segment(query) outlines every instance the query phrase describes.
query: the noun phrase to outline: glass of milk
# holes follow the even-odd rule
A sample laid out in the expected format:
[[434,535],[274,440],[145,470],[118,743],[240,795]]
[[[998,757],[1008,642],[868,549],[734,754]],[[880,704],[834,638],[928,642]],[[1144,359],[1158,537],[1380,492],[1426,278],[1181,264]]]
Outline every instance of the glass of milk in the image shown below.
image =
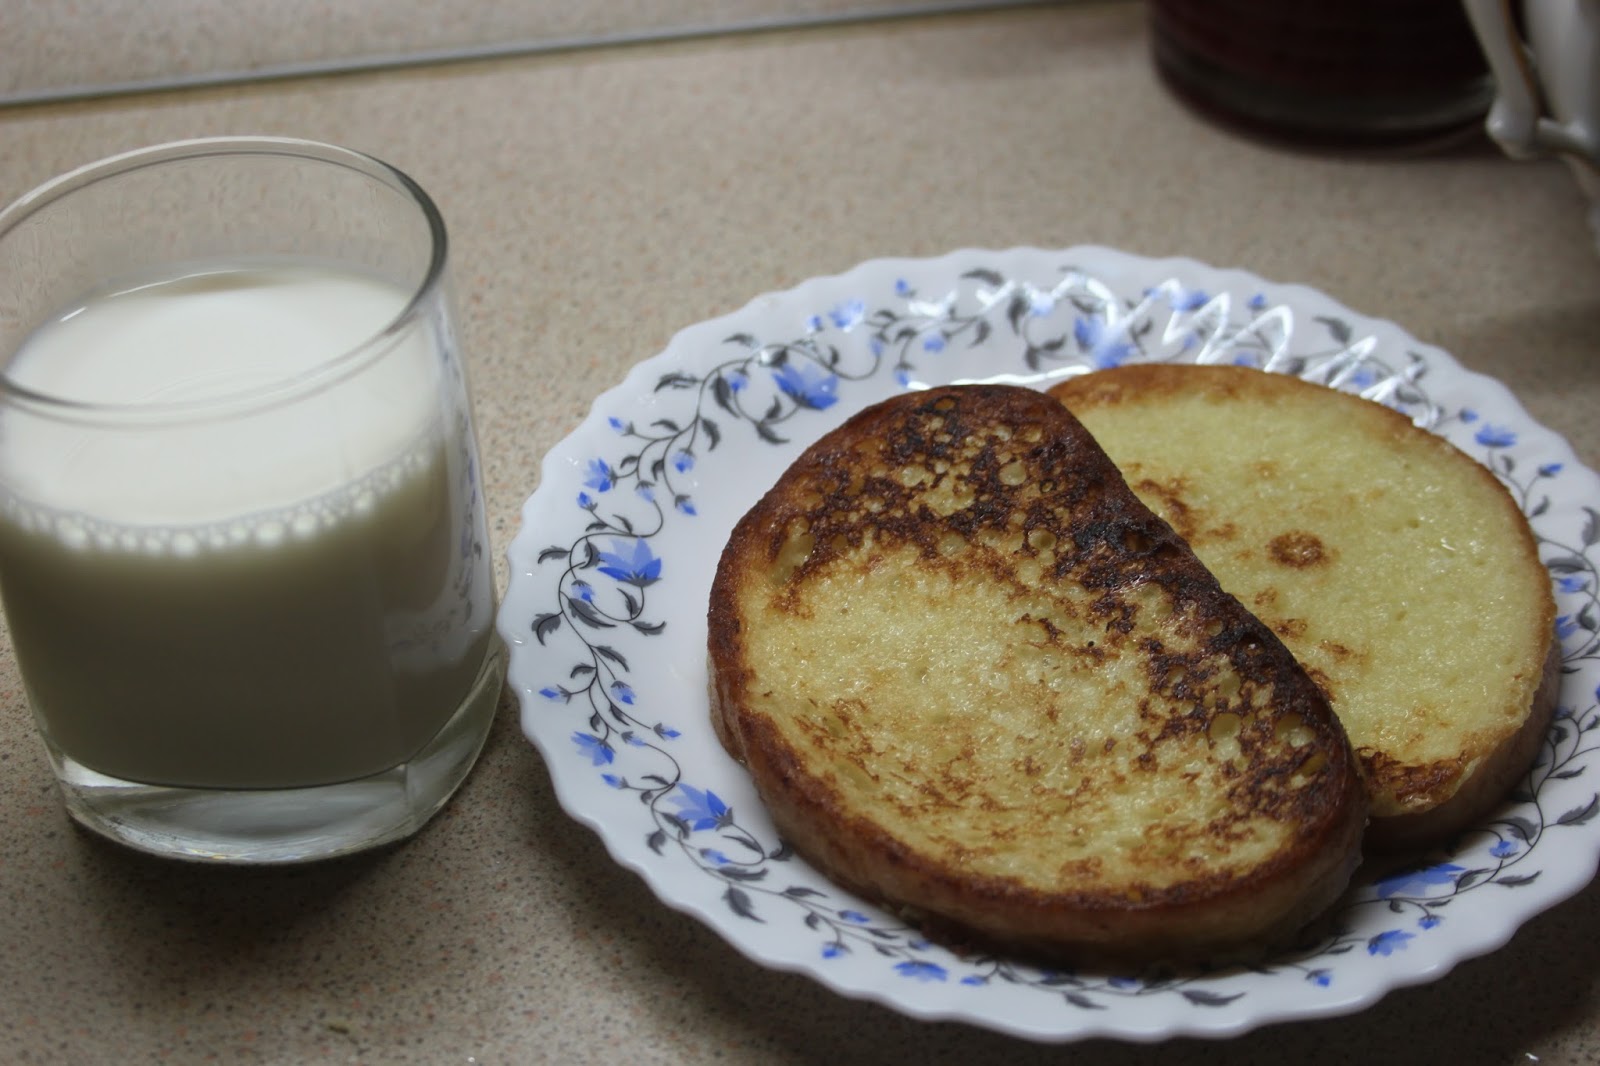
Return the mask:
[[145,851],[193,859],[245,863],[289,862],[344,854],[409,836],[440,808],[471,768],[496,710],[504,656],[493,635],[492,576],[470,406],[450,310],[445,227],[433,202],[408,176],[373,158],[334,146],[277,138],[219,138],[156,146],[92,164],[49,182],[0,213],[0,598],[29,702],[72,817],[88,828]]

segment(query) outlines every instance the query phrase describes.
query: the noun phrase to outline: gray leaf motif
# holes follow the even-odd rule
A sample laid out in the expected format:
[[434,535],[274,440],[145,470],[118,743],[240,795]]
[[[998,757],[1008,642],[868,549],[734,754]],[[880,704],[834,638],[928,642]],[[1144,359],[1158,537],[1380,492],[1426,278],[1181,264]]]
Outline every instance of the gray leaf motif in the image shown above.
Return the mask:
[[1198,1006],[1211,1007],[1220,1007],[1228,1005],[1241,997],[1244,993],[1224,994],[1198,989],[1183,989],[1180,994],[1188,1001]]
[[1324,325],[1337,343],[1348,344],[1352,336],[1352,331],[1348,323],[1341,319],[1330,316],[1314,316],[1313,320]]
[[561,616],[559,612],[550,612],[541,614],[535,618],[532,628],[539,643],[543,645],[548,637],[561,627]]
[[735,886],[730,886],[723,894],[723,898],[733,913],[740,917],[759,923],[765,924],[763,919],[758,916],[747,893]]
[[1587,824],[1600,810],[1600,794],[1593,796],[1587,805],[1569,810],[1564,813],[1556,820],[1557,824],[1566,826]]

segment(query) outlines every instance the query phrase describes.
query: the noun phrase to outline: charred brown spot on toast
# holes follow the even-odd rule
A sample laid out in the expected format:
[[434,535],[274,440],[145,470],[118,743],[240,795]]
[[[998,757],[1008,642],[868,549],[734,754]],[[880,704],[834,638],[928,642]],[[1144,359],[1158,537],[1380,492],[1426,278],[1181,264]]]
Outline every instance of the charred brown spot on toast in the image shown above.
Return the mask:
[[1329,560],[1329,554],[1321,539],[1314,534],[1303,530],[1291,530],[1274,537],[1268,544],[1269,556],[1278,564],[1296,569],[1302,569],[1326,564]]
[[1172,478],[1161,480],[1144,477],[1130,483],[1142,498],[1173,527],[1175,531],[1187,541],[1192,541],[1199,530],[1192,510],[1185,498],[1185,484],[1182,478]]
[[1368,779],[1382,787],[1396,798],[1398,806],[1403,810],[1438,794],[1441,789],[1450,789],[1458,783],[1467,768],[1467,759],[1460,757],[1420,764],[1399,760],[1380,750],[1366,747],[1356,750]]
[[1214,545],[1226,544],[1237,540],[1239,533],[1237,525],[1195,502],[1185,479],[1178,477],[1162,479],[1137,476],[1140,471],[1138,464],[1131,464],[1127,470],[1131,485],[1142,500],[1177,532],[1180,537],[1191,546],[1203,543]]

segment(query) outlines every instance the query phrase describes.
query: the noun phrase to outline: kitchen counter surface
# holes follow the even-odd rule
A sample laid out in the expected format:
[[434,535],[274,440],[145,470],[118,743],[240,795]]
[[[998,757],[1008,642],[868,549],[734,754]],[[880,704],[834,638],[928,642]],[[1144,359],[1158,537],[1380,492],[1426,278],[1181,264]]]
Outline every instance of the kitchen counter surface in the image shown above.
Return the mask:
[[[0,201],[79,163],[148,143],[224,132],[293,135],[346,144],[392,161],[433,193],[448,219],[497,553],[510,542],[544,454],[631,365],[658,352],[679,327],[737,309],[753,296],[883,255],[933,255],[956,248],[1101,243],[1148,255],[1181,254],[1317,287],[1361,313],[1391,320],[1511,386],[1535,419],[1565,434],[1588,465],[1600,462],[1600,266],[1574,184],[1557,163],[1512,164],[1481,141],[1423,158],[1332,158],[1260,145],[1214,128],[1173,100],[1151,74],[1141,8],[1124,2],[953,15],[0,110]],[[77,832],[64,815],[8,650],[0,659],[0,1061],[42,1063],[888,1062],[1291,1063],[1572,1063],[1600,1061],[1600,896],[1592,887],[1526,925],[1506,948],[1347,1018],[1267,1027],[1232,1041],[1046,1048],[957,1023],[922,1023],[752,963],[696,921],[664,906],[557,805],[546,770],[506,699],[479,766],[447,809],[410,843],[372,855],[313,867],[250,871],[167,864]]]

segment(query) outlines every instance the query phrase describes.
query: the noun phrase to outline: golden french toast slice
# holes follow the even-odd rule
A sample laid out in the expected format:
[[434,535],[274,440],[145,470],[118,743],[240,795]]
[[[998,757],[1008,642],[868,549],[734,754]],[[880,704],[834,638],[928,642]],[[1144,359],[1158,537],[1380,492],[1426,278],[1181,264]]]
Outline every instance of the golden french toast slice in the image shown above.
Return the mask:
[[1137,365],[1075,378],[1052,389],[1103,445],[1135,491],[1182,535],[1221,582],[1277,633],[1328,695],[1363,763],[1371,800],[1370,844],[1391,848],[1437,841],[1480,818],[1526,770],[1550,723],[1560,666],[1550,581],[1524,516],[1493,473],[1446,441],[1375,402],[1291,377],[1231,366]]
[[1236,956],[1283,941],[1340,895],[1358,858],[1366,805],[1354,755],[1324,697],[1274,635],[1222,589],[1178,536],[1140,502],[1099,447],[1063,406],[1040,392],[1009,386],[960,386],[903,394],[862,412],[806,450],[734,529],[716,571],[708,611],[712,717],[723,746],[748,769],[781,834],[834,880],[961,944],[1084,963],[1128,963]]

